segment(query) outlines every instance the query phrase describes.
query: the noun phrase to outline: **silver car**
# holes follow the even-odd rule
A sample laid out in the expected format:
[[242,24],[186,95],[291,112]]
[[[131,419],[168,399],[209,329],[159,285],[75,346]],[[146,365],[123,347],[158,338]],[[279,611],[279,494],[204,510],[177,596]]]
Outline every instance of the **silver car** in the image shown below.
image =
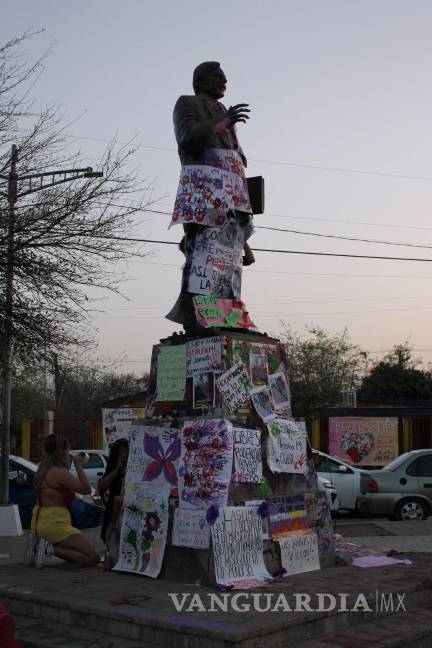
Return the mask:
[[401,455],[381,469],[362,472],[360,483],[361,494],[357,501],[358,509],[363,516],[385,516],[402,520],[423,520],[432,514],[432,449],[424,449],[407,452]]

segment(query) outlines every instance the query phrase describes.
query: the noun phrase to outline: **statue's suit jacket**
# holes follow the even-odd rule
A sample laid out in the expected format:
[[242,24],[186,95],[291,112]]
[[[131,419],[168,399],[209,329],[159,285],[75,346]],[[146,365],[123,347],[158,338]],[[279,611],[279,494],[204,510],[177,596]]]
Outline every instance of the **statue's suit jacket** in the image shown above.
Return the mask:
[[234,149],[238,151],[246,167],[247,159],[238,143],[235,128],[231,127],[228,131],[214,132],[213,128],[227,109],[222,104],[203,95],[183,95],[178,99],[174,108],[173,118],[175,134],[178,146],[179,157],[183,165],[195,165],[203,163],[203,154],[205,149],[216,148]]

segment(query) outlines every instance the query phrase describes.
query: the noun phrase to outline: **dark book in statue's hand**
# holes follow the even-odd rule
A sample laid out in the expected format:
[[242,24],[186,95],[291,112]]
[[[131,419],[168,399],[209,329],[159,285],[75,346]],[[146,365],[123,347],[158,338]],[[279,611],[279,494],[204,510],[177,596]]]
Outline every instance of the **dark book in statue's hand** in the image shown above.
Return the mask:
[[253,214],[260,214],[264,213],[264,178],[261,176],[256,176],[252,177],[246,178],[252,211]]

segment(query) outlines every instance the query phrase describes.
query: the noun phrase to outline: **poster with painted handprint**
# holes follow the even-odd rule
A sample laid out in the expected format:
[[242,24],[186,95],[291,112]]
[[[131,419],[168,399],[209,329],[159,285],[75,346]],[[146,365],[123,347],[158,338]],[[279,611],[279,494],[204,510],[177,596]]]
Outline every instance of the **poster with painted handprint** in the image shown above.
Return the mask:
[[232,424],[224,419],[211,419],[197,418],[185,422],[181,432],[181,460],[178,474],[179,478],[179,507],[187,509],[206,509],[212,504],[220,507],[226,505],[229,485],[231,477],[233,457],[233,431]]
[[307,465],[306,452],[307,439],[305,427],[303,423],[298,423],[293,420],[277,418],[267,424],[268,432],[267,455],[269,468],[274,472],[293,473],[306,473],[308,469]]
[[133,426],[130,433],[129,446],[129,454],[125,481],[126,485],[145,483],[151,488],[159,492],[169,494],[172,489],[177,487],[177,474],[180,457],[181,445],[178,429],[143,426]]

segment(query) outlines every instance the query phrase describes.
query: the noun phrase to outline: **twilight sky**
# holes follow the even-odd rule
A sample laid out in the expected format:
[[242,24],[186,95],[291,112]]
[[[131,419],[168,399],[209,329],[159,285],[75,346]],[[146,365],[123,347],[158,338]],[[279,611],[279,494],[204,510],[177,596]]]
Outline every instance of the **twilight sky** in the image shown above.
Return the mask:
[[[155,209],[170,212],[177,187],[179,166],[172,124],[172,108],[179,94],[191,94],[192,69],[203,60],[220,60],[229,82],[224,104],[248,102],[252,110],[250,122],[238,128],[239,139],[248,158],[248,175],[264,175],[266,182],[266,214],[255,217],[255,225],[324,235],[377,240],[432,247],[431,201],[432,197],[431,132],[432,4],[427,0],[303,0],[221,0],[217,3],[199,1],[101,0],[66,2],[18,0],[1,19],[0,34],[2,43],[31,26],[47,30],[24,46],[30,59],[56,42],[34,91],[41,103],[61,103],[70,119],[83,115],[70,127],[71,141],[95,167],[110,137],[125,142],[135,135],[142,146],[135,159],[141,175],[153,185],[153,197],[161,197]],[[432,264],[427,262],[343,258],[256,252],[257,264],[244,270],[243,297],[259,330],[278,334],[281,319],[301,333],[306,325],[318,325],[332,333],[347,327],[353,342],[374,353],[409,339],[418,355],[431,362]],[[129,300],[107,295],[104,312],[93,321],[98,330],[98,356],[105,359],[128,359],[118,369],[138,372],[147,369],[153,343],[181,328],[163,318],[178,296],[182,256],[173,245],[147,245],[148,259],[131,261],[125,269],[131,278],[122,287]],[[432,259],[432,250],[257,229],[250,247],[305,251]],[[169,216],[145,212],[139,216],[139,237],[177,241],[181,236],[180,227],[167,231]]]

